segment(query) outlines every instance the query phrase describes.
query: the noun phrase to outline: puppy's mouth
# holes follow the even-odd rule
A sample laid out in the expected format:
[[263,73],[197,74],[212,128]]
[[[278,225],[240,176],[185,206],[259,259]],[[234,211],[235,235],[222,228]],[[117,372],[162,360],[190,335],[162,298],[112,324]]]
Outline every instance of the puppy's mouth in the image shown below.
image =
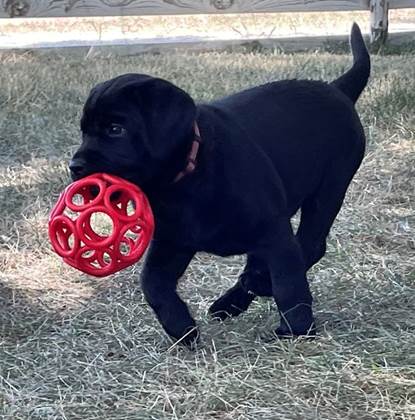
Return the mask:
[[[136,181],[134,174],[123,171],[122,174],[116,171],[96,170],[98,169],[88,170],[84,169],[81,173],[77,173],[71,170],[70,175],[73,183],[74,182],[78,181],[84,178],[97,173],[105,173],[119,177],[134,184],[139,185]],[[99,193],[99,188],[94,185],[87,187],[92,199],[93,198],[97,197]],[[116,192],[111,195],[111,200],[118,200],[120,196],[120,192]]]
[[[98,196],[100,192],[100,188],[96,185],[92,185],[84,187],[87,191],[89,196],[90,196],[90,199],[94,199]],[[117,191],[112,194],[111,193],[110,200],[112,201],[116,201],[120,198],[121,194],[121,192]],[[73,182],[79,181],[80,180],[84,178],[89,175],[81,176],[76,176],[72,175],[71,177]]]

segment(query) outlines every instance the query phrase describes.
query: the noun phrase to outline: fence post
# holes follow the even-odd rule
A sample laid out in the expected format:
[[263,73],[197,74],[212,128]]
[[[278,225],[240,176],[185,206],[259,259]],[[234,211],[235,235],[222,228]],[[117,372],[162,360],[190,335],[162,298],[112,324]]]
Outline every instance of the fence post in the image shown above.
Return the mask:
[[371,30],[370,39],[371,43],[376,43],[381,44],[385,42],[387,38],[388,32],[388,22],[389,0],[370,0],[370,8]]

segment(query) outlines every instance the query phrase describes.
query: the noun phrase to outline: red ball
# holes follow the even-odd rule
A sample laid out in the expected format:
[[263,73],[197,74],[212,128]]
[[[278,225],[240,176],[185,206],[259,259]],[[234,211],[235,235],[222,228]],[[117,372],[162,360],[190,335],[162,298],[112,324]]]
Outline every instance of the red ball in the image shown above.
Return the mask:
[[[154,231],[154,217],[147,198],[143,192],[135,185],[121,178],[103,173],[99,173],[84,178],[69,185],[60,196],[49,217],[49,235],[54,251],[63,258],[65,262],[83,272],[99,277],[106,276],[112,274],[137,262],[142,256],[148,246]],[[98,228],[91,225],[91,219],[96,218],[97,213],[103,213],[111,219],[112,228],[110,233],[97,232]]]

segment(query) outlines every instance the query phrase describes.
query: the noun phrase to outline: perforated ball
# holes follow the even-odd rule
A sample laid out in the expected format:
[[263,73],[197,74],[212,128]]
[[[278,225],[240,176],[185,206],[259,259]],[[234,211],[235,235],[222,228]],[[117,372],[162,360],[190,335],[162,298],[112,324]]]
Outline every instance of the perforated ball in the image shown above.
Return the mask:
[[137,186],[121,178],[111,175],[101,173],[89,176],[70,184],[60,196],[50,214],[48,230],[51,243],[55,252],[62,257],[65,262],[81,271],[98,277],[107,276],[136,263],[142,256],[148,246],[154,231],[154,218],[147,197]]

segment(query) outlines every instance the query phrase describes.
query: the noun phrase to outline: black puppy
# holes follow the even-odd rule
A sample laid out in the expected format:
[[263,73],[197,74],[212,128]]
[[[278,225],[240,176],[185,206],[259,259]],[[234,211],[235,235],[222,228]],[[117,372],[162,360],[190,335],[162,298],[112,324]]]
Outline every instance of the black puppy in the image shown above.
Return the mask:
[[[86,102],[81,122],[83,142],[69,165],[74,180],[96,172],[106,172],[120,176],[137,184],[148,196],[155,215],[156,231],[142,273],[142,286],[145,297],[168,334],[189,344],[199,336],[194,321],[186,305],[176,293],[177,284],[196,252],[202,251],[224,256],[247,253],[247,264],[237,283],[211,306],[210,312],[221,319],[237,315],[246,310],[256,296],[273,296],[281,316],[280,326],[275,330],[278,336],[314,335],[315,331],[312,310],[312,300],[306,276],[306,271],[323,257],[326,247],[326,238],[343,201],[348,186],[363,158],[365,146],[365,136],[354,105],[367,83],[370,71],[370,59],[359,28],[355,23],[351,33],[351,44],[354,60],[352,68],[333,83],[297,80],[274,82],[247,90],[208,104],[196,105],[188,94],[167,81],[140,74],[126,74],[97,85],[91,92]],[[289,219],[301,208],[301,220],[298,232],[294,233]]]

